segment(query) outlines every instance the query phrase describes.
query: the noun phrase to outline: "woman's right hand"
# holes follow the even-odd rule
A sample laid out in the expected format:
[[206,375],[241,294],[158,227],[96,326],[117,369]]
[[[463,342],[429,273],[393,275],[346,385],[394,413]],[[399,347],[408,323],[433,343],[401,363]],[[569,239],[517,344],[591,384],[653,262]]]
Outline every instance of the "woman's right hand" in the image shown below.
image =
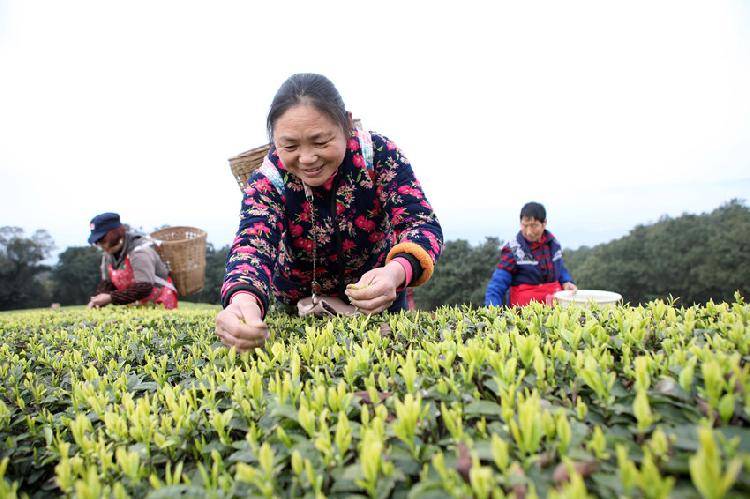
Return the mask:
[[239,352],[263,346],[268,335],[268,328],[262,319],[262,312],[257,302],[253,296],[245,293],[232,297],[230,304],[216,316],[216,333],[224,345],[230,348],[234,346]]

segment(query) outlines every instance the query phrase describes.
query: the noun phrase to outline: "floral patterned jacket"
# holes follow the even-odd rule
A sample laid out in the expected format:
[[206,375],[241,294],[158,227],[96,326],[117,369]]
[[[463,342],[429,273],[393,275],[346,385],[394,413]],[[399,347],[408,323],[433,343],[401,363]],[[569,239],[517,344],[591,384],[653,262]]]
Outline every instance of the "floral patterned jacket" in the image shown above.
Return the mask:
[[348,141],[345,157],[329,187],[313,187],[314,214],[300,179],[285,169],[273,146],[261,167],[251,175],[243,197],[239,228],[227,259],[225,277],[221,292],[224,306],[228,305],[232,294],[240,290],[251,291],[261,302],[263,310],[267,310],[270,296],[287,305],[294,305],[299,299],[312,294],[313,250],[313,234],[317,245],[316,269],[319,294],[342,296],[347,284],[355,282],[367,271],[382,266],[399,255],[420,266],[409,286],[418,286],[429,280],[443,244],[441,227],[416,178],[408,161],[394,143],[379,134],[356,130]]

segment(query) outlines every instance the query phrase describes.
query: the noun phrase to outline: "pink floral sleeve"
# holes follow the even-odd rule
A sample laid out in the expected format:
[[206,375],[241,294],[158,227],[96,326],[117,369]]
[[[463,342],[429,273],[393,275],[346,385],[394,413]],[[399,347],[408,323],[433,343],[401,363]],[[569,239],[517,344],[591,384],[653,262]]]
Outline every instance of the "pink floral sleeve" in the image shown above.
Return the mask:
[[277,259],[283,228],[282,220],[284,207],[283,197],[269,179],[258,170],[249,179],[243,198],[240,216],[240,227],[232,244],[226,263],[226,274],[221,291],[222,303],[227,306],[233,293],[240,290],[245,290],[254,294],[262,303],[262,310],[268,310],[268,303],[271,292],[272,273]]

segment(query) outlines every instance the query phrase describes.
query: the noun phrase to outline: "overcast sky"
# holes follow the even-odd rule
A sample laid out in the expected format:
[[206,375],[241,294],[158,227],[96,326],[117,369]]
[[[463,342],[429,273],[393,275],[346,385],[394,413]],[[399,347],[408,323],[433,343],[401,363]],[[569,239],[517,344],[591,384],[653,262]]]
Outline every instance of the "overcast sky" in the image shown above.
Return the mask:
[[237,226],[241,196],[226,159],[265,141],[265,116],[276,89],[293,72],[317,72],[327,75],[337,86],[350,110],[370,129],[386,134],[404,150],[442,223],[446,239],[465,238],[477,243],[487,235],[506,239],[516,233],[521,204],[537,199],[548,207],[549,227],[567,248],[600,243],[626,234],[635,224],[656,221],[661,215],[708,211],[733,198],[750,198],[750,3],[745,1],[605,2],[450,2],[307,2],[0,0],[0,224],[49,230],[59,249],[86,243],[89,219],[98,212],[117,211],[125,221],[148,230],[164,224],[197,226],[206,230],[215,246],[228,245]]

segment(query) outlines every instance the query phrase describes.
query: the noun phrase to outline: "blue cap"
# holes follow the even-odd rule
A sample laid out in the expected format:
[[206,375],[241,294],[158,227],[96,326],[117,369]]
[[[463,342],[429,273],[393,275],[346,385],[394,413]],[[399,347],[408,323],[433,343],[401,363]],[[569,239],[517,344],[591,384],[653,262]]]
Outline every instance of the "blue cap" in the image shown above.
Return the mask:
[[107,212],[96,216],[90,221],[90,235],[88,239],[89,244],[95,244],[107,234],[110,230],[119,228],[121,226],[119,214]]

